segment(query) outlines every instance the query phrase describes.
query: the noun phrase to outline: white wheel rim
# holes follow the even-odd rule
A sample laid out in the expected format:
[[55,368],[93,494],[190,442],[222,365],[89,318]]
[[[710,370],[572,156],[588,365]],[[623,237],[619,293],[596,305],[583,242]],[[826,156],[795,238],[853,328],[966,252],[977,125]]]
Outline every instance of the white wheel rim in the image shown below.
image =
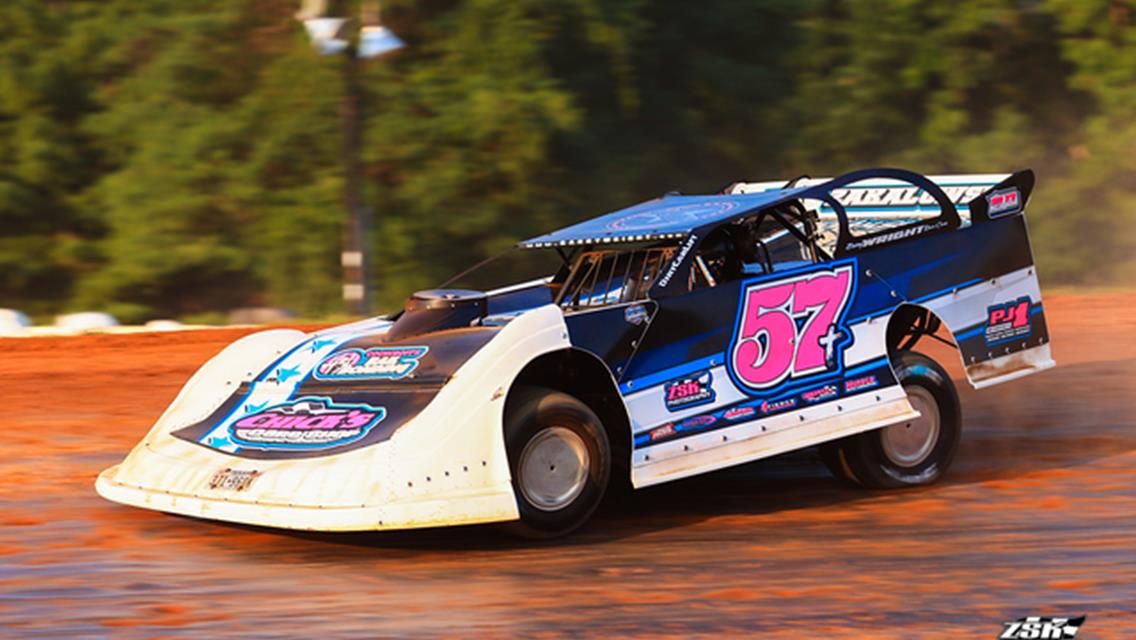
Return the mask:
[[578,434],[566,427],[554,426],[541,430],[525,445],[519,459],[520,489],[525,498],[532,506],[544,511],[555,511],[563,508],[574,501],[584,490],[590,466],[590,458],[586,444]]
[[920,417],[884,428],[881,434],[881,443],[884,454],[892,463],[905,468],[915,467],[925,461],[930,455],[938,440],[940,428],[940,417],[938,405],[932,393],[923,387],[912,385],[905,388],[910,403],[914,409],[920,412]]

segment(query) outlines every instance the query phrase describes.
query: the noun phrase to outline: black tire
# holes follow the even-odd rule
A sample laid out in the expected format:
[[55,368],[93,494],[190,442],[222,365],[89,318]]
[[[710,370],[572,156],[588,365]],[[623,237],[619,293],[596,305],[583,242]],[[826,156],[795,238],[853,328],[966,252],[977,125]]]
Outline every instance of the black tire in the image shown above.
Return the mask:
[[[955,456],[961,436],[961,411],[957,392],[948,374],[933,360],[917,352],[903,351],[897,357],[893,365],[897,376],[917,410],[937,412],[935,427],[928,426],[935,417],[929,416],[856,435],[822,446],[822,459],[837,478],[869,488],[885,489],[921,486],[934,483],[945,474]],[[907,437],[911,434],[927,433],[926,437]]]
[[[509,525],[510,532],[522,537],[541,539],[566,535],[586,522],[601,502],[611,475],[611,447],[601,421],[587,405],[571,395],[542,387],[522,387],[511,391],[506,409],[505,440],[520,520]],[[565,492],[552,491],[558,488],[570,488]],[[558,470],[556,462],[563,462]]]
[[827,470],[841,483],[851,487],[861,487],[860,483],[847,466],[842,457],[841,450],[850,438],[846,438],[836,441],[822,444],[819,448],[819,455]]

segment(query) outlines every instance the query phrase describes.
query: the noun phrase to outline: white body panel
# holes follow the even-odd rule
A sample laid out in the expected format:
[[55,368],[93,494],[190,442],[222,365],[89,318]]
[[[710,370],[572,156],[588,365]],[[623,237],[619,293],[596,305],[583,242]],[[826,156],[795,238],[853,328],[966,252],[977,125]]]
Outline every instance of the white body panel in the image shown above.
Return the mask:
[[[389,440],[336,455],[298,459],[255,460],[238,457],[170,436],[171,431],[210,414],[242,382],[248,382],[275,359],[308,337],[298,332],[264,332],[235,343],[201,369],[145,438],[122,463],[101,473],[95,486],[101,495],[117,502],[193,516],[277,527],[324,530],[396,529],[515,520],[518,516],[501,429],[505,396],[510,384],[523,367],[538,355],[569,347],[561,309],[550,305],[524,313],[510,323],[459,368],[425,409],[397,429]],[[208,487],[214,474],[223,469],[257,472],[255,479],[242,491]],[[316,334],[330,338],[384,330],[381,325],[361,323]]]

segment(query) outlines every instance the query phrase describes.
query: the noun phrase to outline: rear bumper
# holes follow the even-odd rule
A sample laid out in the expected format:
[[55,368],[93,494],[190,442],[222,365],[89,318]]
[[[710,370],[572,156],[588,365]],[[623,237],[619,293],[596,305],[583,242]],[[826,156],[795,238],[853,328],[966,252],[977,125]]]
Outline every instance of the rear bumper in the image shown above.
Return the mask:
[[277,504],[242,498],[172,491],[136,485],[118,478],[121,464],[102,471],[96,482],[96,490],[102,497],[121,504],[200,518],[269,527],[303,530],[328,531],[391,530],[511,521],[517,519],[516,503],[510,484],[449,492],[443,497],[433,496],[396,501],[379,505],[337,506],[314,506]]

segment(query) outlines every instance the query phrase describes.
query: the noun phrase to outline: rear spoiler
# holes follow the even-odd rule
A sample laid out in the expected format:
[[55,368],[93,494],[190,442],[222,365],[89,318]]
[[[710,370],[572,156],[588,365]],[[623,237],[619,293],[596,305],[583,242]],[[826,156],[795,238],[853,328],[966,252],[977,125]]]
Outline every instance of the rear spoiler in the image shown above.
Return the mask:
[[[1009,174],[981,174],[926,176],[939,187],[955,206],[964,225],[1023,211],[1034,186],[1033,171],[1024,170]],[[933,196],[922,189],[900,179],[869,178],[832,190],[831,195],[844,208],[849,219],[873,220],[922,219],[938,217],[942,210]],[[823,184],[833,178],[802,178],[790,180],[732,183],[723,192],[727,194],[757,193],[796,187],[805,187]],[[817,211],[822,220],[837,220],[836,212],[826,202],[806,200],[806,206]]]

